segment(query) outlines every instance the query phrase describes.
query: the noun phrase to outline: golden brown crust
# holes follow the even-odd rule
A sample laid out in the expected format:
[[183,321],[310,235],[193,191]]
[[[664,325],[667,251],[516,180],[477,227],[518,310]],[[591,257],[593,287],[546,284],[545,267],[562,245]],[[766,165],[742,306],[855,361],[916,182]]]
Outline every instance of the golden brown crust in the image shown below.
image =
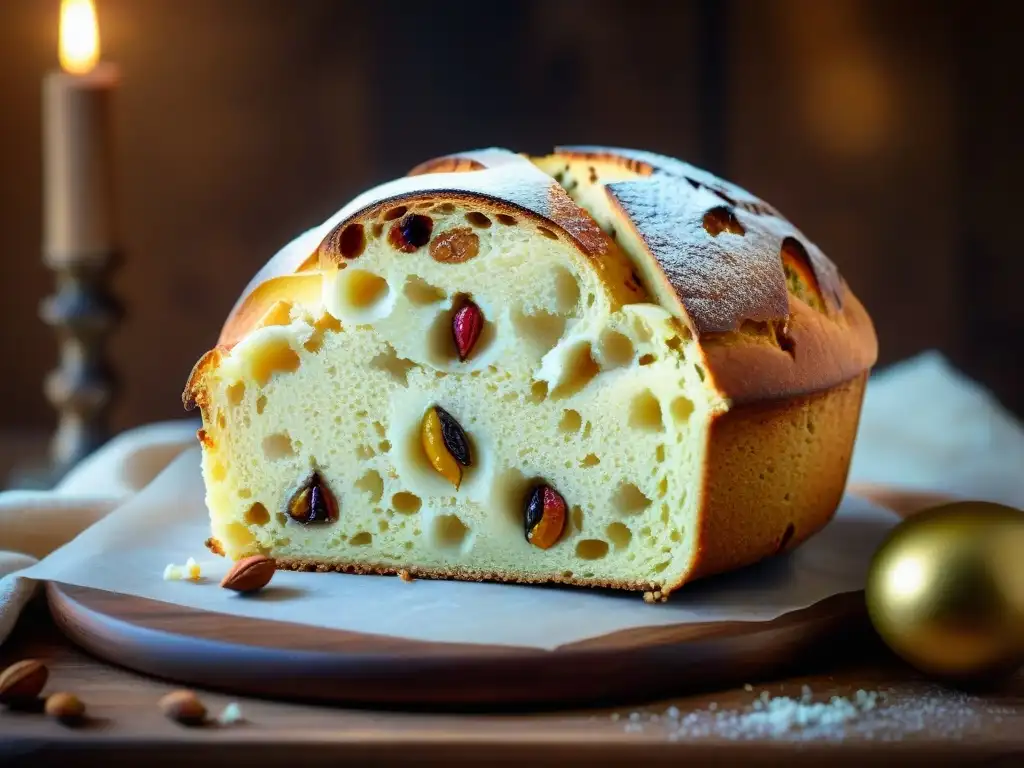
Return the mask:
[[742,334],[714,335],[702,339],[701,347],[705,368],[718,392],[735,405],[819,392],[856,378],[872,366],[877,356],[877,342],[870,317],[855,296],[846,289],[842,314],[833,320],[796,299],[792,304],[792,313],[787,324],[776,328],[774,337],[751,338]]
[[[604,190],[621,215],[622,223],[634,229],[660,265],[696,333],[737,331],[743,321],[784,320],[788,314],[788,298],[781,261],[782,242],[792,237],[804,248],[830,311],[842,307],[842,281],[835,266],[824,254],[772,206],[740,187],[679,160],[649,152],[605,147],[559,147],[553,156],[590,163],[594,178],[601,163],[635,172],[637,178],[607,182]],[[742,237],[722,240],[704,230],[704,216],[714,208],[723,208],[742,225]]]
[[[798,545],[829,522],[842,498],[857,428],[867,372],[826,392],[780,401],[739,406],[717,417],[711,426],[698,527],[695,557],[685,581],[739,568]],[[675,583],[664,588],[667,592],[681,586]]]
[[203,385],[203,380],[208,371],[216,367],[222,354],[221,348],[215,347],[205,353],[195,364],[189,376],[182,394],[182,402],[185,410],[193,410],[198,406],[202,409],[206,404],[205,389]]
[[287,274],[271,278],[259,284],[236,305],[223,326],[217,345],[228,349],[240,340],[252,330],[270,307],[277,301],[285,301],[305,307],[311,310],[320,305],[321,297],[322,275],[313,271],[305,271],[294,274]]

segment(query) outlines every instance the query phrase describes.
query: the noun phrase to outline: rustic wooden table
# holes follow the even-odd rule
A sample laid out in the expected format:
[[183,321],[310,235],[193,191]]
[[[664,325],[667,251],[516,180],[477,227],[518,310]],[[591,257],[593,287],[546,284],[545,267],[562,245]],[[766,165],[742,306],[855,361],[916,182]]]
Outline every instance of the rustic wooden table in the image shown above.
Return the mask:
[[[1019,674],[997,690],[965,692],[939,686],[906,667],[868,635],[846,644],[839,661],[816,661],[800,676],[639,705],[568,711],[480,713],[425,711],[411,712],[322,707],[257,700],[203,691],[199,694],[215,716],[230,702],[239,703],[246,722],[228,726],[183,727],[162,717],[155,702],[175,686],[97,662],[59,635],[42,601],[29,609],[0,653],[2,666],[30,656],[44,660],[51,669],[48,691],[71,690],[87,704],[91,719],[79,727],[68,727],[37,713],[0,712],[0,764],[9,765],[187,765],[314,765],[405,763],[557,765],[625,763],[672,764],[717,762],[725,764],[947,764],[1024,765],[1024,674]],[[808,691],[815,702],[828,702],[834,695],[856,700],[859,690],[878,695],[876,706],[845,722],[774,731],[755,713],[763,696],[800,698]]]

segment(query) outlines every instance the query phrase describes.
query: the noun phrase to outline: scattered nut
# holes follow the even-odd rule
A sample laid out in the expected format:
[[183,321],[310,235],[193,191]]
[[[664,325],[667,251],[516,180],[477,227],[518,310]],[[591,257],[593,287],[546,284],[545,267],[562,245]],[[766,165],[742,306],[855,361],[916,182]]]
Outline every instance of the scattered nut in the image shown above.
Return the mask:
[[14,705],[35,699],[40,693],[45,685],[48,678],[48,669],[40,661],[29,659],[14,664],[10,666],[0,674],[0,703],[7,705]]
[[275,573],[276,565],[275,560],[264,555],[254,555],[240,560],[235,563],[222,580],[221,587],[242,593],[254,592],[266,586],[270,581]]
[[430,241],[434,221],[427,215],[409,213],[392,225],[389,231],[388,240],[393,247],[405,253],[412,253]]
[[177,690],[166,695],[160,699],[159,706],[164,715],[180,723],[188,725],[194,725],[202,723],[205,719],[207,710],[194,692],[187,690]]
[[541,484],[533,488],[527,497],[524,512],[526,537],[528,542],[542,549],[548,549],[556,543],[564,530],[567,514],[567,506],[563,497],[549,485]]
[[292,519],[304,524],[334,522],[338,516],[338,507],[336,499],[318,473],[314,472],[298,491],[293,496],[288,505],[288,513]]
[[75,722],[81,719],[85,713],[85,706],[81,700],[73,694],[64,692],[51,694],[46,700],[45,707],[46,714],[59,719],[64,722]]
[[462,263],[476,257],[479,252],[479,236],[468,227],[458,227],[439,234],[430,244],[430,255],[436,261],[442,263]]
[[462,466],[471,466],[471,459],[469,445],[464,430],[450,414],[439,406],[433,406],[426,412],[421,429],[421,441],[428,459],[436,471],[452,483],[457,491],[462,479]]
[[476,304],[468,300],[455,313],[452,320],[452,326],[453,336],[460,361],[465,361],[471,352],[479,337],[483,326],[483,313]]

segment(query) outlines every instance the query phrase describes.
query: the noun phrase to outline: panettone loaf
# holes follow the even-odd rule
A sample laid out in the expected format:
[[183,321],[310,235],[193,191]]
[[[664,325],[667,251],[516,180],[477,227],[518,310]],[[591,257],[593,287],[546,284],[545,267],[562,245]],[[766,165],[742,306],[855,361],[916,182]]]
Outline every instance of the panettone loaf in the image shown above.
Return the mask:
[[362,195],[278,254],[254,278],[227,319],[217,345],[197,363],[184,392],[185,405],[201,408],[204,475],[212,524],[211,548],[235,559],[256,553],[270,554],[281,567],[618,587],[663,596],[697,576],[733,569],[794,546],[829,521],[844,488],[866,378],[877,346],[869,318],[831,262],[778,212],[746,191],[679,161],[645,152],[573,146],[536,159],[493,148],[436,159]]

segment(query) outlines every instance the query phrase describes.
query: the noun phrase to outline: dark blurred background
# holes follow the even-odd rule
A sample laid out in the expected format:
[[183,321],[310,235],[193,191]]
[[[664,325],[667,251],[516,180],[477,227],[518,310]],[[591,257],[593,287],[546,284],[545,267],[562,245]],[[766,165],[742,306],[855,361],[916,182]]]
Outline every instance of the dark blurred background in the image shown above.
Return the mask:
[[[451,1],[257,0],[97,0],[104,59],[121,66],[116,120],[120,233],[126,257],[114,283],[129,312],[110,349],[124,388],[115,410],[116,428],[182,415],[179,393],[194,360],[213,343],[224,315],[253,271],[295,234],[325,218],[357,192],[439,153],[491,145],[542,153],[557,143],[600,143],[651,149],[686,159],[738,182],[777,205],[837,262],[876,320],[883,364],[935,346],[1019,413],[1024,412],[1024,312],[1018,302],[1024,274],[1016,207],[1024,166],[1022,131],[1021,3],[990,0],[595,0]],[[56,63],[59,0],[0,0],[0,367],[0,428],[47,428],[55,421],[40,384],[57,359],[53,332],[37,318],[39,300],[52,291],[53,277],[41,263],[41,79]]]

